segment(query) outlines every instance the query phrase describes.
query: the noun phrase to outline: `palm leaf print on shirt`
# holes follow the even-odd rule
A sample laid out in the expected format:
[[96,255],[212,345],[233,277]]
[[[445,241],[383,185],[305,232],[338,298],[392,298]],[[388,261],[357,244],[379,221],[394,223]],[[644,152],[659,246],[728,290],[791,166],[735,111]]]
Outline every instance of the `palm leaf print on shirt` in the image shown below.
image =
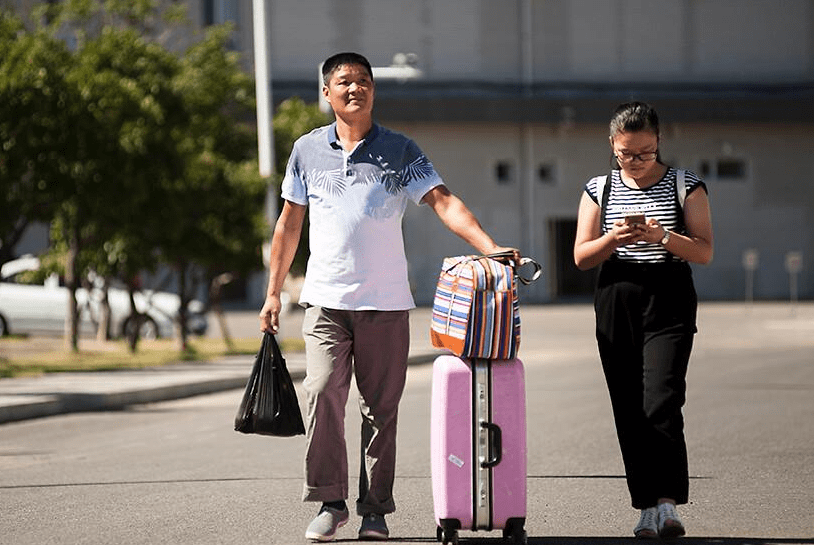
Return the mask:
[[308,182],[318,189],[323,190],[334,196],[338,196],[345,192],[346,187],[346,183],[342,175],[342,169],[336,169],[325,171],[314,169],[310,173]]
[[434,169],[432,165],[424,155],[418,157],[398,171],[391,168],[389,162],[385,161],[381,156],[373,157],[371,154],[371,158],[375,160],[382,169],[378,172],[369,174],[363,179],[364,183],[382,183],[388,194],[396,194],[403,190],[414,179],[423,178],[431,175]]
[[402,169],[402,176],[409,181],[413,179],[422,179],[432,175],[434,171],[434,168],[432,164],[425,155],[420,155]]

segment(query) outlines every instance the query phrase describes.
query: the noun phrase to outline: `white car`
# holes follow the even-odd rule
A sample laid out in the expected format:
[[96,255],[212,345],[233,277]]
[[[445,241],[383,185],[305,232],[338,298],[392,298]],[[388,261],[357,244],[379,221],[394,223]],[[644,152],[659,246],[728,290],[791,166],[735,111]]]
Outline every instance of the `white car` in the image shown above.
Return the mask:
[[[50,275],[43,284],[27,284],[15,282],[20,273],[38,269],[40,265],[38,258],[31,256],[25,256],[19,259],[8,262],[0,268],[0,335],[12,333],[17,334],[35,333],[64,334],[69,305],[69,290],[60,284],[57,275]],[[173,337],[181,299],[175,294],[142,289],[133,295],[137,310],[147,316],[140,331],[142,338]],[[102,289],[87,290],[81,287],[76,293],[80,319],[79,329],[81,335],[95,335],[101,312]],[[111,334],[124,336],[133,323],[129,295],[126,290],[110,287],[107,291],[111,314]],[[187,331],[200,335],[205,334],[208,324],[203,303],[193,299],[187,306]]]

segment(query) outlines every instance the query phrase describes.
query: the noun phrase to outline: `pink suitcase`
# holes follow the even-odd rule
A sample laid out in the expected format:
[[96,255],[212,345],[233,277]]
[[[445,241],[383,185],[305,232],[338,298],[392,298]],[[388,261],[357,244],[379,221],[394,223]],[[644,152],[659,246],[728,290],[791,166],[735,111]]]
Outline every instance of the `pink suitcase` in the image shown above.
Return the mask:
[[503,529],[503,537],[517,543],[526,543],[525,521],[526,515],[526,428],[524,370],[521,360],[466,360],[453,355],[442,355],[435,360],[433,371],[431,421],[431,467],[434,504],[438,542],[458,544],[458,530],[484,530]]

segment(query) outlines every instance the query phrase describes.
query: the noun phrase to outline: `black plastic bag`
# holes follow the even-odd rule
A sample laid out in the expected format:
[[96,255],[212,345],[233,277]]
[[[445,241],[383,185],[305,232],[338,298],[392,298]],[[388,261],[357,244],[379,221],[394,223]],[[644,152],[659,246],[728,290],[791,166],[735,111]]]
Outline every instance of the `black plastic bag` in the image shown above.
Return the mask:
[[240,432],[285,437],[305,434],[305,430],[295,389],[275,336],[266,332],[263,338],[260,350],[256,358],[244,395],[235,419],[235,430]]

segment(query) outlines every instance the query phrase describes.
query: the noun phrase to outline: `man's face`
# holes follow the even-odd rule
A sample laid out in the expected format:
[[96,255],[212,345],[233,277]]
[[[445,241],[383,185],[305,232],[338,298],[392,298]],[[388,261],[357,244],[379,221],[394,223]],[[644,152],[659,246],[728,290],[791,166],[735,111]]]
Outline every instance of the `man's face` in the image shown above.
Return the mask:
[[349,116],[357,117],[372,116],[372,111],[375,91],[372,78],[364,66],[355,64],[342,65],[331,74],[328,84],[323,87],[323,93],[326,99],[330,104],[337,116],[345,118]]

